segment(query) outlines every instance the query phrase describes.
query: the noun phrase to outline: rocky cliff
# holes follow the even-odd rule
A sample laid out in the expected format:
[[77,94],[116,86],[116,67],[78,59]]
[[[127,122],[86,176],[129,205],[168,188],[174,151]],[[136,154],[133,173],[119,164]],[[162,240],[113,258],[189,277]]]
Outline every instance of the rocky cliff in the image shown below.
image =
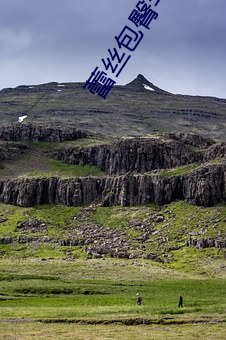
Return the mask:
[[87,205],[99,200],[104,206],[115,205],[130,206],[146,204],[153,202],[162,205],[177,199],[182,199],[197,205],[209,206],[218,202],[226,197],[226,165],[221,164],[217,165],[210,165],[191,172],[188,174],[175,176],[166,178],[158,175],[140,175],[132,174],[99,178],[92,177],[84,178],[75,178],[63,179],[57,178],[23,179],[0,181],[0,200],[5,203],[23,206],[32,206],[38,204],[58,204],[78,206]]
[[92,134],[86,131],[79,130],[73,126],[72,127],[68,126],[57,126],[53,124],[51,126],[38,124],[24,124],[16,124],[5,126],[0,127],[0,140],[6,141],[39,142],[37,141],[54,142],[60,142],[68,140],[75,140],[80,138],[84,138]]
[[[38,204],[58,204],[78,206],[88,205],[98,200],[105,206],[116,205],[128,206],[148,204],[152,202],[162,205],[178,199],[185,200],[193,204],[207,206],[213,205],[226,197],[226,186],[225,181],[226,165],[223,160],[226,148],[224,143],[216,143],[212,140],[191,134],[167,134],[150,138],[122,140],[116,143],[82,148],[68,147],[56,147],[50,153],[50,157],[72,164],[82,165],[87,164],[96,165],[108,175],[104,177],[76,177],[64,179],[55,177],[47,178],[29,178],[0,180],[0,202],[22,206],[32,206]],[[38,141],[57,142],[87,137],[89,133],[72,128],[64,127],[59,128],[27,124],[17,124],[0,130],[0,139],[14,141]],[[196,162],[200,163],[218,157],[223,159],[215,164],[203,166],[196,166],[196,170],[174,176],[167,176],[161,171]],[[11,142],[4,142],[0,147],[0,160],[11,159],[26,148],[26,144]]]
[[190,163],[196,162],[202,160],[202,155],[201,151],[194,151],[191,147],[180,141],[176,141],[171,139],[160,139],[153,138],[149,139],[140,139],[120,141],[111,145],[103,145],[84,148],[64,148],[56,150],[51,156],[68,164],[89,164],[96,165],[108,174],[111,175],[116,175],[134,172],[138,173],[142,173],[158,169],[162,169],[171,168]]
[[214,140],[210,138],[204,137],[203,136],[191,133],[188,133],[177,132],[173,133],[166,133],[162,135],[165,136],[171,139],[179,141],[181,143],[189,145],[203,149],[206,149],[211,146],[211,145],[216,144]]
[[226,143],[220,142],[222,143],[217,143],[208,148],[204,153],[204,158],[203,156],[204,161],[212,159],[217,158],[225,157],[226,155]]
[[27,146],[21,143],[22,144],[6,143],[0,143],[0,161],[7,160],[12,160],[16,158],[21,154],[25,152],[27,148]]

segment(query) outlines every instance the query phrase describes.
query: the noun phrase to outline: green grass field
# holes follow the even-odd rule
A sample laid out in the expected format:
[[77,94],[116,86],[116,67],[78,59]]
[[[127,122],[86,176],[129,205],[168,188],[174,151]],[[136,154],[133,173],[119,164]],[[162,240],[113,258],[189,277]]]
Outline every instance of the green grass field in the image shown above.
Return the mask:
[[[178,339],[184,334],[189,339],[195,336],[204,339],[204,335],[211,335],[214,329],[215,339],[222,339],[225,331],[226,311],[226,302],[225,279],[213,279],[172,271],[159,264],[141,260],[118,260],[114,259],[96,260],[80,260],[71,261],[59,259],[49,259],[44,261],[40,259],[28,259],[2,258],[0,262],[1,271],[0,280],[0,312],[1,338],[6,339],[11,336],[20,339],[53,338],[62,339],[67,336],[72,339],[154,339],[154,335],[159,339],[165,339],[164,334],[169,334],[169,339],[174,338]],[[184,308],[178,308],[178,296],[180,292],[184,297]],[[143,303],[140,307],[136,305],[136,292],[142,295]]]
[[225,326],[223,325],[210,324],[178,325],[165,326],[147,325],[132,326],[120,325],[93,325],[69,324],[53,324],[49,325],[38,323],[26,322],[26,328],[24,323],[4,323],[0,322],[1,330],[0,339],[34,340],[43,339],[62,339],[85,340],[131,340],[135,339],[140,340],[160,340],[165,339],[170,340],[181,339],[190,340],[192,339],[225,340]]

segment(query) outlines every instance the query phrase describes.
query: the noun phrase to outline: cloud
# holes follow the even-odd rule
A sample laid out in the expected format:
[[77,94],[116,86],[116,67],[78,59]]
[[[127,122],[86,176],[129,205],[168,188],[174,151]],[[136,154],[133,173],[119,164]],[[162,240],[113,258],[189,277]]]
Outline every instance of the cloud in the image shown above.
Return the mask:
[[[0,0],[0,68],[1,74],[0,87],[16,86],[20,84],[35,84],[40,82],[59,81],[85,81],[97,65],[103,65],[100,59],[108,57],[108,49],[117,46],[114,37],[120,33],[124,26],[129,24],[128,17],[139,0],[100,0],[96,1],[90,0],[77,1],[73,0],[48,0],[42,1],[32,0]],[[169,91],[186,93],[225,96],[226,90],[225,80],[226,76],[225,60],[226,56],[226,22],[224,17],[226,9],[226,0],[161,0],[158,6],[159,17],[151,24],[150,31],[143,28],[144,38],[120,75],[117,83],[122,84],[131,81],[138,73],[142,73],[153,82]]]
[[0,44],[1,48],[0,53],[1,55],[10,56],[20,53],[24,50],[25,50],[31,46],[32,39],[28,33],[28,32],[23,31],[19,32],[12,29],[2,28],[0,30]]

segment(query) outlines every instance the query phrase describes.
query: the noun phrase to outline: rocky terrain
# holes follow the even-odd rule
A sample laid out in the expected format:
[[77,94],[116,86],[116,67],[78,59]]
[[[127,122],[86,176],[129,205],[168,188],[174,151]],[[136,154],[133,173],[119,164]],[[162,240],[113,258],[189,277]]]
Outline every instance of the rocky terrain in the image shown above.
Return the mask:
[[[98,205],[83,208],[81,212],[76,214],[71,220],[67,217],[66,223],[61,226],[56,221],[54,226],[50,220],[32,217],[16,222],[15,229],[11,231],[11,235],[5,236],[0,236],[0,245],[9,246],[13,249],[17,247],[23,249],[23,245],[34,252],[37,248],[48,246],[54,249],[59,249],[65,250],[67,257],[74,258],[74,249],[80,248],[87,258],[103,258],[107,256],[119,258],[135,258],[140,257],[166,263],[173,261],[173,253],[186,247],[200,249],[218,249],[219,252],[226,247],[226,235],[223,226],[226,222],[226,218],[222,217],[223,209],[218,207],[216,211],[211,208],[211,216],[205,216],[210,214],[206,208],[200,217],[197,225],[193,225],[185,224],[189,214],[184,204],[184,218],[179,216],[176,208],[173,204],[159,209],[154,208],[146,209],[143,217],[129,217],[124,225],[115,226],[115,223],[106,224],[103,219],[98,221],[96,217],[100,209]],[[7,224],[7,218],[0,219],[0,225]],[[179,223],[179,227],[174,228],[175,218]],[[194,215],[198,214],[200,207],[193,211]],[[30,215],[32,211],[27,209],[26,213]],[[127,209],[124,215],[130,214]]]
[[39,124],[16,124],[12,125],[7,125],[0,127],[0,140],[5,141],[10,141],[33,142],[37,142],[41,141],[53,143],[54,142],[60,142],[74,140],[87,137],[91,135],[91,133],[84,131],[79,130],[75,127],[52,125],[54,126]]
[[[22,154],[27,150],[27,146],[21,143],[16,144],[12,143],[1,143],[0,141],[0,161],[6,160],[10,159],[11,160],[18,158],[18,156]],[[1,164],[0,166],[1,168]]]

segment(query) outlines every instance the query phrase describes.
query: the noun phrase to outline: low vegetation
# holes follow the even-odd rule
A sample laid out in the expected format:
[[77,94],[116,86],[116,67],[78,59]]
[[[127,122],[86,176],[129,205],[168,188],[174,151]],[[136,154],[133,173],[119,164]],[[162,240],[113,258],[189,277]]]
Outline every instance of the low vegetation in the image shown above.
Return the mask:
[[[214,328],[216,334],[222,335],[225,329],[225,305],[226,301],[225,286],[225,279],[214,279],[179,273],[165,268],[160,264],[143,260],[122,260],[116,259],[94,260],[77,260],[73,261],[58,259],[41,259],[29,258],[25,259],[3,258],[0,262],[1,267],[0,284],[0,323],[3,327],[0,334],[11,336],[16,334],[15,321],[19,327],[17,336],[26,337],[38,336],[41,331],[39,326],[42,322],[42,333],[45,338],[52,330],[51,338],[58,331],[70,336],[77,331],[77,323],[79,323],[79,332],[84,338],[91,339],[91,334],[96,328],[97,332],[92,339],[98,339],[97,334],[104,330],[108,331],[102,338],[107,340],[111,330],[121,331],[126,337],[113,337],[113,339],[131,339],[133,335],[145,332],[145,338],[150,339],[151,330],[155,330],[158,339],[164,339],[163,329],[168,330],[171,336],[175,330],[175,337],[184,332],[188,332],[189,336],[194,336],[199,331],[205,331],[208,336]],[[184,308],[178,308],[178,294],[184,295]],[[138,291],[144,300],[141,306],[136,306],[136,295]],[[198,323],[196,330],[189,325],[193,323]],[[156,326],[161,324],[161,328]]]
[[[221,277],[225,276],[224,264],[225,250],[213,247],[200,249],[187,246],[190,239],[207,239],[216,238],[220,235],[225,240],[226,208],[224,204],[208,208],[193,206],[181,200],[162,207],[151,205],[139,207],[98,207],[92,210],[80,207],[73,207],[48,205],[26,208],[0,204],[0,238],[13,238],[13,242],[1,244],[1,257],[12,256],[19,258],[26,256],[38,257],[67,258],[73,259],[86,257],[86,243],[82,236],[81,232],[85,226],[95,224],[96,228],[100,230],[117,234],[121,230],[124,234],[124,241],[131,245],[131,257],[145,257],[149,254],[158,261],[164,263],[167,267],[187,272]],[[142,226],[148,220],[150,233],[149,239],[144,242],[143,237],[144,232]],[[17,237],[27,238],[32,237],[33,242],[17,243]],[[26,226],[29,221],[38,221],[39,227]],[[75,241],[73,247],[63,241],[70,240]],[[99,236],[95,238],[94,233],[93,246],[97,241]],[[21,221],[25,221],[25,226],[20,226]],[[152,216],[156,217],[153,222]]]
[[193,164],[184,165],[182,166],[170,169],[164,170],[160,172],[159,173],[160,176],[165,177],[180,175],[187,173],[193,170],[198,168],[201,165],[197,163],[193,163]]
[[55,177],[53,176],[64,178],[72,177],[77,176],[83,177],[92,176],[103,176],[104,174],[97,166],[86,164],[88,165],[68,165],[61,161],[52,159],[48,159],[47,164],[49,168],[47,171],[35,170],[34,170],[29,173],[23,175],[23,177],[30,177],[28,178],[35,177]]
[[[105,174],[99,167],[92,165],[88,164],[84,165],[70,165],[63,162],[63,161],[52,159],[49,156],[49,151],[53,149],[57,145],[44,142],[32,143],[27,150],[21,155],[17,159],[5,161],[1,162],[0,173],[1,178],[26,178],[39,177],[43,178],[56,176],[57,177],[65,178],[77,176],[85,177],[90,176],[102,176]],[[80,143],[84,140],[81,138]],[[88,141],[83,143],[89,143]]]
[[155,325],[129,326],[116,324],[100,325],[93,325],[73,324],[64,323],[50,324],[36,323],[30,322],[25,324],[23,323],[12,323],[9,328],[9,324],[4,322],[0,322],[2,339],[15,338],[19,340],[42,339],[62,339],[64,338],[76,340],[84,339],[89,340],[125,340],[138,339],[142,338],[144,340],[159,340],[166,339],[166,334],[168,340],[183,339],[190,340],[195,338],[213,340],[217,339],[220,340],[225,340],[225,326],[221,324],[195,324],[162,326]]

